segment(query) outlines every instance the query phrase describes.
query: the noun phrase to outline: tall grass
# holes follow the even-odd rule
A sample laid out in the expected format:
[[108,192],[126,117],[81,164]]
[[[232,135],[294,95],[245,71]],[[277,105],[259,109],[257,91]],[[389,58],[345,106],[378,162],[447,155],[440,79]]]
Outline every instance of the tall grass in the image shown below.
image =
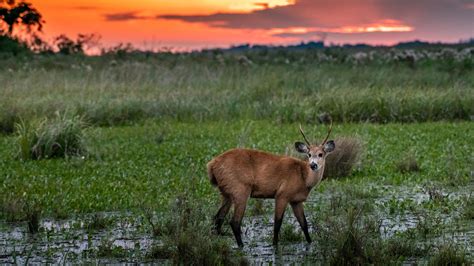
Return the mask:
[[[56,111],[73,110],[87,118],[94,125],[114,125],[130,123],[145,118],[168,118],[191,121],[240,119],[268,119],[281,122],[307,122],[316,121],[321,113],[330,113],[336,122],[414,122],[448,120],[470,120],[474,112],[474,70],[467,70],[455,76],[449,72],[429,64],[420,66],[415,69],[402,65],[365,64],[356,66],[342,63],[315,63],[309,62],[289,64],[267,63],[244,65],[234,62],[219,64],[213,57],[176,55],[164,59],[157,57],[141,58],[137,56],[111,63],[107,57],[76,58],[69,57],[58,60],[49,57],[37,58],[25,63],[18,63],[9,70],[0,68],[0,90],[6,110],[28,119],[32,117],[52,116]],[[0,125],[9,123],[11,118],[0,116]],[[296,55],[303,57],[305,53]]]
[[324,173],[324,178],[333,178],[344,177],[349,176],[352,172],[353,168],[358,164],[361,157],[362,149],[362,145],[359,139],[347,137],[343,137],[335,140],[336,147],[334,151],[328,155],[326,159],[326,163]]
[[79,116],[66,113],[61,115],[58,111],[53,119],[45,119],[38,122],[33,122],[29,123],[22,120],[16,124],[18,155],[22,160],[31,159],[43,159],[59,157],[75,156],[84,155],[86,151],[83,132],[85,125],[83,119]]

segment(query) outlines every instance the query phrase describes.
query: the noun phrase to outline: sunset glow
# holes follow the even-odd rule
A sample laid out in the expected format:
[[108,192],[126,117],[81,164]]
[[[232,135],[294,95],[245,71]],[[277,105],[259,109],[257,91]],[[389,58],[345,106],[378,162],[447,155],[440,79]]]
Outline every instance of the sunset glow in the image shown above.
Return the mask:
[[344,27],[335,31],[330,31],[332,32],[349,33],[353,33],[376,32],[409,32],[414,30],[414,28],[410,26],[401,24],[400,22],[391,20],[385,20],[387,21],[382,21],[379,23],[369,25],[365,26],[353,27]]
[[474,37],[474,10],[470,1],[458,0],[408,1],[382,0],[359,1],[351,0],[336,0],[331,2],[319,0],[250,0],[241,1],[221,0],[186,1],[180,0],[173,1],[153,0],[119,1],[106,0],[100,1],[84,0],[70,1],[46,0],[34,0],[33,4],[43,15],[46,22],[44,26],[43,35],[50,40],[61,33],[73,37],[80,33],[96,33],[102,36],[102,45],[108,46],[124,43],[131,43],[138,47],[149,49],[157,49],[168,47],[178,50],[186,50],[210,47],[225,47],[242,43],[261,44],[286,44],[304,41],[319,40],[334,43],[353,43],[390,44],[402,41],[420,40],[453,42]]

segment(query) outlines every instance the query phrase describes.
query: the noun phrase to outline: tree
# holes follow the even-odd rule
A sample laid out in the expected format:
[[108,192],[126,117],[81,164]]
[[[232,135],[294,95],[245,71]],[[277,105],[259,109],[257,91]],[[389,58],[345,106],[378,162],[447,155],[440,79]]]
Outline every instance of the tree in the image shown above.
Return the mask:
[[97,46],[99,42],[100,36],[96,34],[78,34],[76,41],[75,41],[63,34],[56,37],[54,41],[59,53],[67,55],[74,54],[84,54],[84,52]]
[[4,33],[6,27],[6,34],[11,37],[13,33],[14,28],[18,25],[26,27],[27,32],[30,33],[34,27],[41,32],[44,21],[42,18],[42,16],[37,9],[32,6],[32,4],[25,2],[15,3],[15,0],[0,0],[0,33]]

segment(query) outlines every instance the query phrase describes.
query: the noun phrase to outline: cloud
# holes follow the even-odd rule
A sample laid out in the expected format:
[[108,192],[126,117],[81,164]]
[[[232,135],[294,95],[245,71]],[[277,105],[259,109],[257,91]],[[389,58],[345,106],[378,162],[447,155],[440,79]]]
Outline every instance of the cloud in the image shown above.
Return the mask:
[[140,15],[139,16],[139,12],[135,11],[130,11],[132,12],[126,12],[114,13],[104,14],[105,20],[110,21],[128,21],[135,20],[150,19],[151,17]]
[[218,13],[207,15],[181,15],[171,14],[159,16],[162,19],[171,19],[194,23],[198,22],[207,24],[213,27],[257,29],[289,28],[302,27],[337,27],[351,25],[358,23],[369,23],[384,19],[378,13],[373,5],[361,5],[360,1],[350,0],[335,0],[331,1],[319,0],[300,0],[291,5],[283,6],[277,6],[273,8],[258,10],[248,13]]
[[84,11],[93,10],[97,10],[102,9],[96,6],[75,6],[70,9],[81,10],[86,10]]
[[[301,32],[278,32],[273,34],[278,37],[291,38],[300,36],[304,37],[321,32],[350,34],[364,32],[402,32],[417,31],[423,34],[442,32],[448,34],[474,34],[474,10],[470,8],[474,1],[470,0],[370,0],[363,1],[357,0],[299,0],[290,5],[273,7],[246,13],[217,13],[205,15],[190,15],[168,14],[158,16],[159,19],[177,20],[192,23],[202,23],[212,27],[239,29],[250,29],[265,30],[303,28],[308,30]],[[398,25],[392,25],[394,21]]]

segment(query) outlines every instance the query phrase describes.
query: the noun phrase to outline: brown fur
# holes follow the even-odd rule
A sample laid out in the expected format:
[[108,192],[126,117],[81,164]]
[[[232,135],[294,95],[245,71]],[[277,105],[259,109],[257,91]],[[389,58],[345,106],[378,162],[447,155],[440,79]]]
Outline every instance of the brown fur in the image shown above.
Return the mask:
[[[311,242],[308,232],[302,204],[307,198],[311,189],[321,181],[323,174],[325,156],[321,159],[323,163],[319,171],[312,171],[308,161],[304,161],[291,157],[274,155],[263,151],[244,149],[232,149],[216,157],[207,164],[208,173],[211,183],[218,187],[224,200],[215,218],[216,229],[219,233],[224,218],[233,203],[234,207],[234,216],[231,222],[231,226],[239,246],[243,246],[240,235],[240,224],[245,211],[246,203],[249,197],[256,198],[275,198],[275,216],[274,245],[278,243],[278,234],[286,206],[290,203],[297,218],[305,234],[307,241]],[[312,146],[308,148],[313,154],[322,153],[326,154],[322,146]]]

